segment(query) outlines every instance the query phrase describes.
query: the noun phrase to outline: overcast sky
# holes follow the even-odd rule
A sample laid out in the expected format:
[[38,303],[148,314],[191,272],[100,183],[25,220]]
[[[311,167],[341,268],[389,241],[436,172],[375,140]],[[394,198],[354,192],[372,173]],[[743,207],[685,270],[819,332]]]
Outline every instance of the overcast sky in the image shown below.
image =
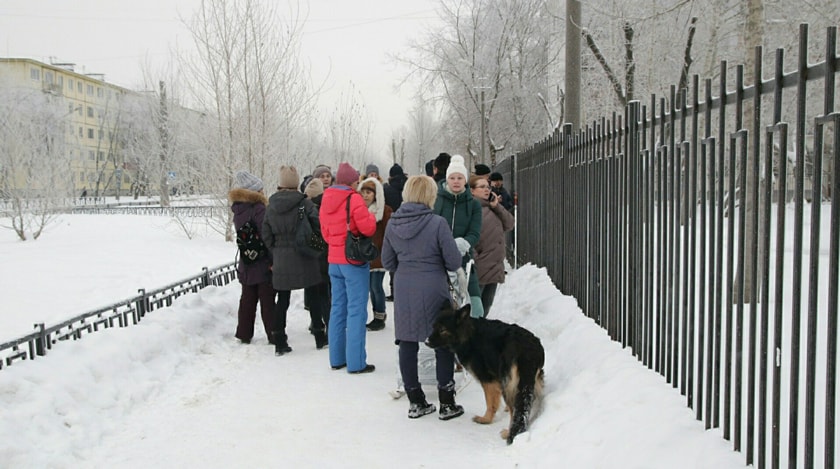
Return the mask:
[[[172,47],[192,48],[192,40],[179,17],[188,18],[201,0],[148,0],[141,2],[133,0],[2,0],[0,4],[0,55],[7,57],[26,57],[48,62],[52,56],[59,61],[75,63],[78,71],[84,73],[104,73],[107,81],[130,88],[140,87],[142,83],[142,64],[146,59],[156,65],[167,63]],[[434,19],[434,10],[437,0],[367,0],[360,2],[341,0],[309,0],[310,13],[303,39],[304,53],[311,62],[316,81],[329,73],[330,96],[337,96],[351,80],[361,92],[376,124],[376,135],[381,139],[389,138],[392,129],[405,121],[411,93],[393,90],[402,74],[386,57],[387,53],[402,49],[410,37],[414,37]]]

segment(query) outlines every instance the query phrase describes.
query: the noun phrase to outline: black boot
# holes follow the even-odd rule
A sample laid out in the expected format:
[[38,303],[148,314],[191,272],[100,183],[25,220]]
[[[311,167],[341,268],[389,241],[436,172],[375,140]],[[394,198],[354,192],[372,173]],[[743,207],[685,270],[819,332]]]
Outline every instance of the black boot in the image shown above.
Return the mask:
[[374,312],[374,319],[366,325],[366,328],[371,331],[378,331],[384,329],[385,325],[385,320],[388,314],[384,312]]
[[276,331],[273,334],[275,346],[275,355],[279,356],[283,355],[292,351],[292,348],[288,345],[287,338],[286,334],[284,332]]
[[321,329],[311,329],[312,333],[315,339],[316,349],[322,349],[328,346],[328,338],[325,330]]
[[412,419],[418,418],[431,413],[435,412],[436,409],[434,405],[427,402],[422,387],[408,391],[407,393],[410,403],[410,409],[409,407],[408,417]]
[[464,410],[462,406],[456,404],[454,399],[455,393],[454,389],[450,390],[444,389],[439,389],[440,412],[439,417],[440,420],[449,420],[460,416],[464,414]]

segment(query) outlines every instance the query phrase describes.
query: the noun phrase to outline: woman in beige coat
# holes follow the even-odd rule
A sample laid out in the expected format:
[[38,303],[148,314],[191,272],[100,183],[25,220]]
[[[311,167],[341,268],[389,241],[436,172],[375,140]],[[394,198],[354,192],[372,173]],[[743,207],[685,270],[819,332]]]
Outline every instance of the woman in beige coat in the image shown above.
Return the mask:
[[471,176],[469,184],[473,198],[479,201],[482,207],[482,221],[480,238],[478,243],[475,247],[475,264],[485,317],[489,316],[490,309],[493,303],[498,284],[504,283],[505,275],[504,261],[506,253],[505,240],[505,232],[510,231],[514,228],[514,217],[501,204],[499,198],[491,192],[489,183],[486,177],[480,176]]

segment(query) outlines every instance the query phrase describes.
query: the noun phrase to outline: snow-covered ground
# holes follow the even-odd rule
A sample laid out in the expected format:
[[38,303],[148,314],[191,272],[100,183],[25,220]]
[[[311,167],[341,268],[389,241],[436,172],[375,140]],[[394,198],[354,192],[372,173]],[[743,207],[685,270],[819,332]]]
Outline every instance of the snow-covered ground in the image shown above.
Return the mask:
[[[492,316],[527,327],[540,338],[546,350],[546,393],[542,415],[510,447],[498,436],[509,420],[501,410],[491,426],[473,424],[469,415],[484,413],[482,387],[472,381],[456,396],[468,415],[444,423],[433,414],[417,420],[407,419],[408,401],[389,397],[396,384],[396,350],[390,313],[385,330],[367,334],[368,361],[378,367],[373,374],[355,375],[330,370],[326,350],[315,350],[300,292],[294,292],[287,331],[293,353],[276,358],[258,322],[255,340],[246,346],[233,339],[240,286],[212,287],[177,299],[172,307],[153,311],[137,326],[100,332],[56,346],[46,358],[16,364],[0,371],[0,467],[414,467],[743,468],[743,455],[733,452],[717,430],[705,431],[683,399],[662,377],[644,367],[591,320],[581,314],[574,299],[558,293],[544,270],[528,265],[510,272],[506,283],[500,287]],[[155,288],[199,273],[201,268],[232,262],[236,248],[211,231],[190,240],[166,217],[119,215],[65,215],[36,242],[18,242],[11,231],[0,230],[0,343],[30,332],[33,323],[57,321],[136,294],[138,288]],[[435,388],[424,387],[431,402],[436,402]]]

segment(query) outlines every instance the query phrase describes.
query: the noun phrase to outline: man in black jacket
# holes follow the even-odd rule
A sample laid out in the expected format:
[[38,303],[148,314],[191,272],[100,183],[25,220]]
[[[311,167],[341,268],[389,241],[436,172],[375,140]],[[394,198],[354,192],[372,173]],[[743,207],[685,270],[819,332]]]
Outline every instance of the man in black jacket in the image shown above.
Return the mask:
[[503,176],[498,172],[492,172],[490,176],[491,191],[500,198],[500,202],[504,208],[511,212],[513,211],[513,198],[503,186]]

